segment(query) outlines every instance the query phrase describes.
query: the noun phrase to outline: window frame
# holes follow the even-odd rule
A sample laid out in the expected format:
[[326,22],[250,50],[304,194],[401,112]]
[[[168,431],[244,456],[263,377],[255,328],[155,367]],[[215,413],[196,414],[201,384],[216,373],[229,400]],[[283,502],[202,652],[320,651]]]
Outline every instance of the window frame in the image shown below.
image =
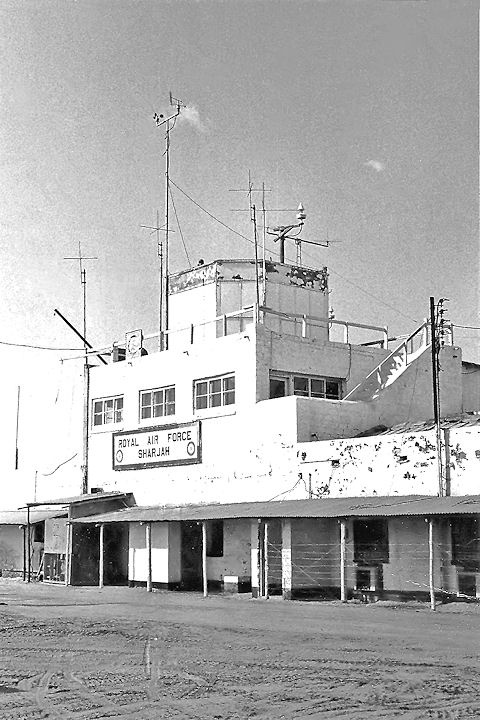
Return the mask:
[[[285,382],[285,396],[307,397],[334,400],[341,400],[343,393],[343,379],[330,376],[320,376],[297,373],[284,373],[280,371],[270,371],[269,378],[269,399],[276,399],[271,397],[271,387],[270,382],[273,381]],[[335,383],[338,389],[338,396],[334,396],[332,392],[328,392],[328,383]],[[316,390],[312,391],[312,387],[313,383],[321,383],[322,391]],[[296,384],[298,385],[303,381],[305,389],[302,392],[299,388],[296,392]]]
[[[193,382],[193,410],[195,414],[204,412],[229,409],[234,407],[236,403],[236,385],[235,372],[228,372],[217,375],[196,379]],[[203,399],[202,406],[199,406],[198,399]],[[204,392],[197,392],[201,388]]]
[[[91,424],[93,429],[101,428],[107,425],[117,425],[123,422],[124,402],[124,394],[118,394],[120,395],[109,396],[101,398],[94,398],[92,401],[92,417]],[[102,409],[97,412],[96,405],[100,403],[102,404]],[[100,416],[101,418],[101,422],[97,423],[96,418]],[[112,403],[111,407],[107,407],[107,403]],[[110,417],[111,412],[111,419],[106,419]],[[121,406],[119,407],[120,402],[121,400]]]
[[[146,421],[157,421],[163,418],[173,418],[176,414],[176,388],[175,384],[145,389],[139,391],[138,408],[139,422],[142,423]],[[163,399],[161,403],[154,403],[154,393],[163,393]],[[150,394],[150,403],[146,405],[142,405],[142,398],[148,394]],[[143,417],[143,409],[149,407],[151,411],[151,415],[147,417]],[[155,407],[163,407],[163,413],[155,416],[154,411]],[[167,400],[167,391],[169,392],[173,391],[173,400]],[[166,411],[169,406],[173,406],[173,412],[169,413]]]

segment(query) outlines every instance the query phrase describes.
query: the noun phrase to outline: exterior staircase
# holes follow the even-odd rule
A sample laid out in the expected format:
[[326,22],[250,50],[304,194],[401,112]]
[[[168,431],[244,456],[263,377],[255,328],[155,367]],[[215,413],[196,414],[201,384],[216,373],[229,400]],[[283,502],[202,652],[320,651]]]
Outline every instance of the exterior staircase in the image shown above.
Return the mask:
[[345,396],[342,400],[359,401],[370,401],[376,399],[384,389],[390,385],[419,357],[430,348],[429,335],[429,324],[427,320],[407,338],[375,368],[355,387]]

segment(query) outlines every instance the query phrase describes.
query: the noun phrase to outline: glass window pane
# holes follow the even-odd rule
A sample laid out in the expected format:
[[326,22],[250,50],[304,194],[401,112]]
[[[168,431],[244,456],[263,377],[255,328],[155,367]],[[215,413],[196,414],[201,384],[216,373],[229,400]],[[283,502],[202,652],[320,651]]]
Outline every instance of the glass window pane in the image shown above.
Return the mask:
[[330,381],[326,380],[326,397],[332,399],[340,399],[340,383],[337,381]]
[[232,391],[228,391],[224,393],[224,405],[230,405],[235,403],[235,392],[234,390]]
[[294,395],[308,396],[309,392],[308,391],[308,378],[294,377]]
[[202,395],[207,395],[207,381],[203,381],[196,384],[196,394],[197,396]]
[[146,419],[151,418],[151,410],[152,412],[151,406],[146,406],[148,407],[142,407],[141,410],[141,417],[142,419]]
[[219,379],[214,379],[210,381],[210,391],[212,394],[219,393],[221,390],[221,380]]
[[149,392],[145,392],[141,394],[141,406],[144,407],[149,406],[151,403],[151,393]]
[[210,407],[218,407],[222,405],[221,401],[222,397],[220,392],[213,394],[210,397]]
[[205,395],[201,395],[196,397],[196,409],[206,409],[207,407],[207,396]]
[[311,397],[325,397],[325,383],[323,379],[311,379]]
[[167,388],[165,391],[165,396],[166,402],[173,403],[175,402],[175,389],[176,388],[172,387],[171,388]]
[[153,404],[155,405],[162,404],[163,402],[163,390],[158,390],[153,392]]
[[235,376],[229,376],[223,379],[223,384],[224,390],[234,390],[235,388]]

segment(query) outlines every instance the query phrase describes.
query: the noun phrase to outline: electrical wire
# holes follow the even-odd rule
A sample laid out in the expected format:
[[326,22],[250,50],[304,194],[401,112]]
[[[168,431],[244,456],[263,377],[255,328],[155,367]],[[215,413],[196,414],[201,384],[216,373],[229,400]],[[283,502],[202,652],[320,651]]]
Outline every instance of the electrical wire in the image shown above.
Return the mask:
[[0,345],[3,345],[15,347],[21,347],[25,348],[42,350],[55,351],[75,351],[80,352],[82,348],[68,348],[62,347],[64,348],[53,347],[39,346],[27,344],[7,342],[8,341],[0,341]]
[[254,244],[254,241],[232,228],[212,214],[198,203],[189,195],[183,190],[171,179],[168,181],[172,184],[195,205],[204,212],[210,217],[224,227],[238,236],[242,238],[252,244]]
[[[328,270],[343,279],[343,280],[378,302],[379,302],[405,318],[416,323],[420,322],[420,321],[407,315],[385,301],[369,292],[331,268]],[[214,220],[238,236],[246,240],[251,244],[254,244],[254,241],[235,230],[220,220],[194,200],[194,199],[183,190],[171,179],[168,181],[172,184],[195,205]],[[272,251],[272,254],[279,256],[279,252]],[[304,255],[311,260],[313,260],[313,258],[305,253]]]
[[73,459],[79,454],[77,453],[76,452],[73,456],[62,462],[50,472],[48,473],[40,473],[43,477],[47,477],[52,475],[61,467],[72,460]]
[[170,186],[169,188],[169,192],[173,207],[177,224],[181,238],[185,253],[185,254],[191,270],[192,265],[187,249],[182,230],[180,224],[173,195]]

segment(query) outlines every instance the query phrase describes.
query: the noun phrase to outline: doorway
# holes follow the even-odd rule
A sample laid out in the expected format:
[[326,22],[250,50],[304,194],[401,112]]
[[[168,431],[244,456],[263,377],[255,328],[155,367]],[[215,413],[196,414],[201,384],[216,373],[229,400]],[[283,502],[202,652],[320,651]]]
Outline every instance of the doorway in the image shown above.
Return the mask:
[[186,521],[181,522],[181,588],[187,590],[201,590],[203,581],[202,578],[202,527],[201,523]]

